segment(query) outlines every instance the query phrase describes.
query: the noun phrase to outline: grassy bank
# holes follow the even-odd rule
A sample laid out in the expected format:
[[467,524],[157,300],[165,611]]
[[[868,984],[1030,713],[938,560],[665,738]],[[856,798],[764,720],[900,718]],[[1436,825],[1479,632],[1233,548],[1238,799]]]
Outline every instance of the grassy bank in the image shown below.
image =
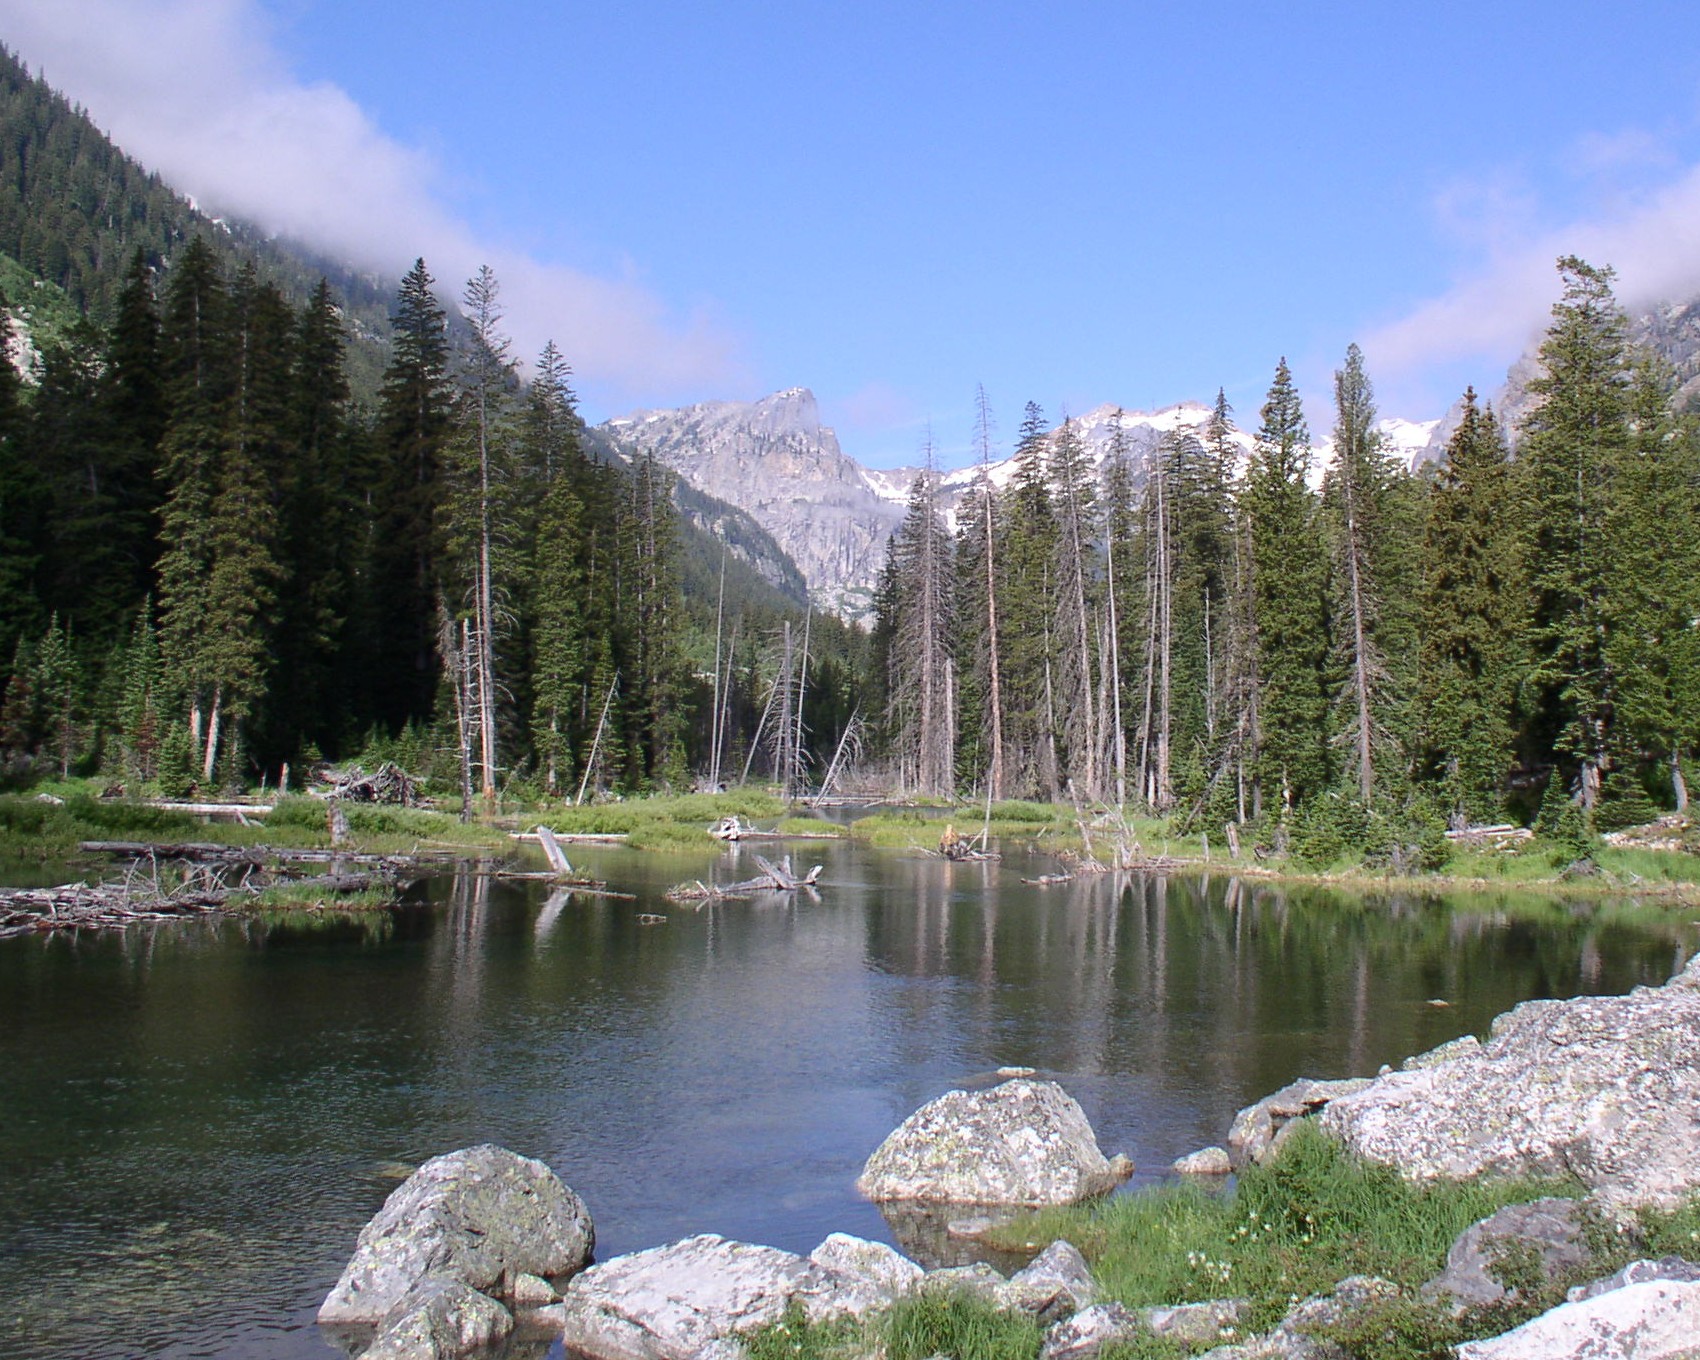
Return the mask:
[[[1314,1128],[1289,1140],[1274,1165],[1249,1169],[1227,1192],[1183,1184],[1036,1215],[1005,1227],[993,1245],[1030,1250],[1062,1237],[1079,1247],[1091,1263],[1103,1297],[1133,1308],[1231,1298],[1248,1301],[1233,1333],[1193,1348],[1151,1336],[1119,1352],[1125,1360],[1171,1360],[1271,1328],[1300,1297],[1327,1292],[1340,1280],[1359,1273],[1378,1276],[1402,1286],[1401,1296],[1324,1334],[1361,1360],[1441,1360],[1458,1341],[1498,1334],[1561,1302],[1569,1285],[1610,1273],[1637,1256],[1694,1253],[1700,1238],[1700,1203],[1673,1214],[1646,1214],[1632,1234],[1596,1220],[1586,1234],[1593,1261],[1570,1277],[1550,1278],[1510,1253],[1498,1268],[1502,1284],[1519,1291],[1513,1302],[1470,1311],[1459,1318],[1421,1299],[1416,1288],[1442,1270],[1449,1246],[1467,1226],[1506,1205],[1550,1195],[1576,1196],[1575,1183],[1528,1180],[1482,1180],[1413,1185],[1388,1168],[1359,1163]],[[756,1336],[754,1360],[843,1360],[882,1348],[889,1360],[921,1360],[941,1352],[958,1360],[1032,1360],[1040,1337],[1031,1320],[997,1315],[988,1305],[957,1297],[914,1299],[867,1325],[811,1327],[793,1318]]]

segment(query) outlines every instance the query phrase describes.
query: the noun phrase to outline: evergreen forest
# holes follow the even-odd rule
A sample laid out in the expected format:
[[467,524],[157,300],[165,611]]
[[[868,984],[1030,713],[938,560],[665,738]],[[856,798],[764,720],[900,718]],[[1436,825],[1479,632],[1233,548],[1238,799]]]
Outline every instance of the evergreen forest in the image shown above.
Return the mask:
[[[1053,431],[1029,404],[1016,439],[1016,476],[1000,490],[984,477],[947,534],[935,474],[918,476],[882,581],[875,641],[886,679],[886,737],[904,787],[940,797],[955,791],[1140,808],[1193,831],[1253,824],[1275,845],[1324,863],[1350,847],[1423,862],[1446,828],[1515,818],[1563,839],[1648,820],[1687,803],[1686,773],[1700,730],[1700,428],[1673,405],[1673,377],[1655,354],[1632,343],[1607,269],[1564,258],[1530,413],[1513,439],[1471,390],[1440,464],[1412,472],[1378,436],[1372,384],[1355,345],[1335,375],[1331,455],[1321,468],[1286,361],[1274,371],[1249,460],[1240,459],[1232,410],[1219,394],[1208,424],[1168,436],[1150,466],[1132,466],[1118,426],[1102,476],[1093,476],[1072,421]],[[982,393],[981,447],[988,448],[990,415]]]
[[423,261],[386,287],[200,213],[115,149],[84,116],[0,52],[0,280],[10,318],[0,375],[0,766],[14,785],[51,772],[168,793],[249,787],[325,760],[396,760],[466,806],[768,780],[792,795],[858,774],[864,787],[926,798],[1040,799],[1141,810],[1185,831],[1236,826],[1321,859],[1346,846],[1419,857],[1444,827],[1515,819],[1563,838],[1687,806],[1686,770],[1700,739],[1700,435],[1659,356],[1633,342],[1608,269],[1566,257],[1528,413],[1513,431],[1469,391],[1442,461],[1413,472],[1378,436],[1373,387],[1355,346],[1337,371],[1325,467],[1284,360],[1257,415],[1249,461],[1228,402],[1139,460],[1117,431],[1105,465],[1094,468],[1078,428],[1027,406],[1015,440],[1015,476],[994,487],[991,404],[981,392],[976,442],[985,475],[947,521],[937,473],[919,475],[886,562],[871,633],[808,609],[805,583],[754,521],[584,427],[567,358],[551,342],[521,371],[503,330],[500,282],[484,269],[447,297]]

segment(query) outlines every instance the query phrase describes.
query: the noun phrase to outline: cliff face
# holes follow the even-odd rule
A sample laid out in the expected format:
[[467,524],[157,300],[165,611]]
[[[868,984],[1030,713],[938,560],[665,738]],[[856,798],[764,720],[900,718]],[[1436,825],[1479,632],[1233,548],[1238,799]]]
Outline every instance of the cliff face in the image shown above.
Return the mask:
[[821,424],[814,395],[806,389],[794,388],[753,403],[712,402],[670,411],[645,411],[603,423],[598,429],[630,455],[646,449],[697,488],[745,510],[771,535],[802,571],[816,605],[851,618],[866,618],[890,534],[902,517],[903,506],[879,494],[865,470],[841,451],[834,431]]

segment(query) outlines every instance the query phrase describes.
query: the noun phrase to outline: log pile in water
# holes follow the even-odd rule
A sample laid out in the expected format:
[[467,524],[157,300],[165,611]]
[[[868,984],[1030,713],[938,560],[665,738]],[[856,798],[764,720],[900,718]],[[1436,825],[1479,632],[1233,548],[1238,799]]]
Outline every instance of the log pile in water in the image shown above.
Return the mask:
[[677,885],[664,895],[670,901],[714,901],[728,898],[747,897],[759,892],[813,890],[823,866],[815,865],[802,877],[795,876],[789,856],[784,857],[777,866],[758,854],[753,858],[761,873],[757,877],[726,885],[705,884],[701,880]]

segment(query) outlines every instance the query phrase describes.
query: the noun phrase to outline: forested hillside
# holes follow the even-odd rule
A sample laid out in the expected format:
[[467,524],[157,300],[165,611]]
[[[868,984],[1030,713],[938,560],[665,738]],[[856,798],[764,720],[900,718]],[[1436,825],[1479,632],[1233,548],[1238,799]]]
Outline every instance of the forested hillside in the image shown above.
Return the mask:
[[1231,410],[1221,398],[1202,438],[1184,430],[1168,438],[1139,493],[1120,447],[1101,486],[1084,474],[1079,436],[1068,423],[1050,439],[1036,406],[1022,423],[1015,480],[1000,493],[984,485],[958,514],[959,539],[944,534],[936,478],[918,478],[883,581],[877,641],[889,687],[884,732],[908,786],[927,792],[988,785],[993,796],[1064,797],[1144,806],[1194,828],[1250,822],[1324,860],[1345,846],[1419,855],[1443,824],[1538,815],[1550,829],[1629,824],[1687,801],[1684,772],[1700,734],[1700,430],[1675,408],[1676,376],[1651,349],[1634,344],[1605,270],[1568,258],[1518,445],[1509,449],[1495,415],[1469,392],[1442,464],[1411,474],[1378,437],[1372,389],[1356,346],[1336,376],[1332,459],[1316,485],[1311,434],[1284,361],[1267,393],[1249,466],[1237,471]]
[[[824,761],[856,705],[859,639],[832,621],[814,621],[808,671],[799,645],[780,679],[787,629],[802,637],[806,598],[794,566],[743,512],[682,487],[641,452],[590,440],[576,412],[566,358],[550,346],[523,385],[500,329],[499,284],[486,273],[468,283],[459,308],[446,308],[422,261],[395,290],[342,268],[326,279],[313,259],[237,224],[210,221],[119,152],[81,113],[0,53],[0,252],[14,330],[0,378],[0,650],[9,663],[0,720],[0,751],[13,778],[52,767],[167,788],[247,783],[316,757],[393,754],[487,800],[516,780],[536,792],[680,785],[714,751],[765,776],[777,762]],[[810,717],[784,741],[758,730],[770,695],[803,685]]]

